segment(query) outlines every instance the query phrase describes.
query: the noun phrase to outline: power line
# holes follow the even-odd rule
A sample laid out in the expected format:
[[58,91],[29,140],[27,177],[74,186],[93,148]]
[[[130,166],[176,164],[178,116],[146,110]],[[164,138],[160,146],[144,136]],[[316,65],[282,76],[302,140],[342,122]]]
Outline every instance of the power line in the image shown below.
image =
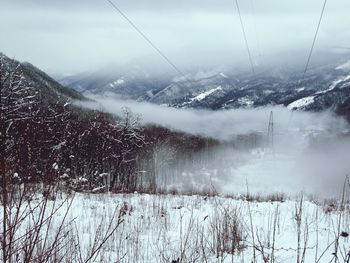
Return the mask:
[[179,74],[183,76],[183,77],[187,79],[186,75],[163,53],[144,33],[141,30],[122,10],[114,3],[110,0],[105,0],[108,1],[113,8],[133,27],[150,45],[172,68]]
[[303,74],[301,81],[301,84],[305,79],[306,73],[308,69],[310,63],[314,48],[317,38],[320,27],[323,17],[327,2],[327,0],[324,0],[324,1],[321,13],[316,30],[313,40],[312,44],[308,57],[307,61]]
[[249,59],[252,72],[253,76],[255,76],[255,71],[253,62],[250,49],[249,46],[248,41],[245,30],[243,20],[241,14],[239,5],[238,0],[235,0],[236,6],[238,13],[240,21],[242,31],[245,42],[245,44],[247,51]]
[[274,122],[273,111],[270,112],[270,113],[268,129],[267,142],[267,146],[271,148],[272,149],[273,149],[274,143]]

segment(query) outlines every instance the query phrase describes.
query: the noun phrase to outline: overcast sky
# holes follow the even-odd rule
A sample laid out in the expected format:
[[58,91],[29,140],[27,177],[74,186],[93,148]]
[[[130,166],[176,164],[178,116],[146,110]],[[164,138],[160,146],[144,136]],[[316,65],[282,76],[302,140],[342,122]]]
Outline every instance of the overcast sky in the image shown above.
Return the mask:
[[[70,74],[97,69],[109,64],[122,64],[134,59],[151,60],[158,55],[111,6],[106,0],[0,0],[0,50],[9,56],[28,61],[50,73],[61,74]],[[233,0],[117,0],[113,0],[165,54],[181,68],[188,64],[197,65],[207,63],[215,65],[227,63],[247,63],[247,57],[238,16]],[[272,54],[300,49],[309,50],[324,0],[239,0],[250,47],[256,64],[260,63]],[[334,46],[350,46],[350,0],[333,0],[328,2],[315,50],[329,49]]]

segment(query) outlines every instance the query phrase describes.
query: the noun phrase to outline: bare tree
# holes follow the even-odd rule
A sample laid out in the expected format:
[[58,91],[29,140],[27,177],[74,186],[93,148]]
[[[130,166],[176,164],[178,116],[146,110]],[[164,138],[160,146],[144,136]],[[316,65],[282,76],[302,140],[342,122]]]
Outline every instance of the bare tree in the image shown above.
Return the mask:
[[[131,178],[132,173],[121,173],[121,168],[127,166],[134,165],[136,158],[136,153],[145,143],[144,137],[139,130],[139,118],[133,115],[128,108],[123,108],[123,114],[122,119],[114,125],[111,137],[114,142],[114,150],[111,156],[113,164],[113,171],[112,176],[111,187],[113,187],[118,183],[120,190],[130,190]],[[133,182],[137,182],[134,178]]]
[[9,184],[13,177],[17,177],[16,168],[15,147],[18,142],[18,137],[14,136],[12,131],[18,123],[30,118],[30,108],[33,103],[33,99],[35,95],[33,89],[26,84],[20,65],[11,60],[7,59],[2,55],[0,55],[0,163],[1,185],[1,203],[3,207],[2,234],[1,242],[3,255],[2,256],[2,260],[6,263],[9,259],[11,239],[11,235],[8,235],[9,231],[9,206],[11,202],[11,196],[9,196]]

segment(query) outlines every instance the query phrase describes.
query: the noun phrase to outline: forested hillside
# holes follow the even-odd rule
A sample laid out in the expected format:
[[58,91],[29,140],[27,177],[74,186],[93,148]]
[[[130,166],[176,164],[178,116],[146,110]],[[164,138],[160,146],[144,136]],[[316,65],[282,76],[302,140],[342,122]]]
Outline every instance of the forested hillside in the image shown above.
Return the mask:
[[156,173],[161,149],[165,147],[172,152],[172,156],[167,156],[163,161],[170,165],[175,160],[179,160],[182,155],[190,159],[192,154],[217,144],[216,140],[182,134],[163,128],[150,125],[143,127],[139,126],[138,117],[133,115],[128,109],[124,109],[123,116],[116,117],[99,111],[83,109],[70,104],[73,99],[84,99],[82,95],[63,87],[32,66],[28,69],[28,64],[21,64],[2,55],[0,60],[1,84],[1,147],[1,169],[5,172],[8,183],[51,182],[62,180],[66,181],[68,185],[76,190],[103,190],[128,191],[142,190],[155,191],[157,187]]

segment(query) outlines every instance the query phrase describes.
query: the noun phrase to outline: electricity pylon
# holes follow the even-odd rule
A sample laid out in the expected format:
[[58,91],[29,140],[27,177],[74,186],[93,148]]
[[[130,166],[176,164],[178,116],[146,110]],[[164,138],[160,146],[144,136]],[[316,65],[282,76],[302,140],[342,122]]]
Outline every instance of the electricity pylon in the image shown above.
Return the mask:
[[273,111],[271,111],[270,114],[268,128],[267,143],[267,147],[271,149],[273,149],[274,145],[274,126]]

